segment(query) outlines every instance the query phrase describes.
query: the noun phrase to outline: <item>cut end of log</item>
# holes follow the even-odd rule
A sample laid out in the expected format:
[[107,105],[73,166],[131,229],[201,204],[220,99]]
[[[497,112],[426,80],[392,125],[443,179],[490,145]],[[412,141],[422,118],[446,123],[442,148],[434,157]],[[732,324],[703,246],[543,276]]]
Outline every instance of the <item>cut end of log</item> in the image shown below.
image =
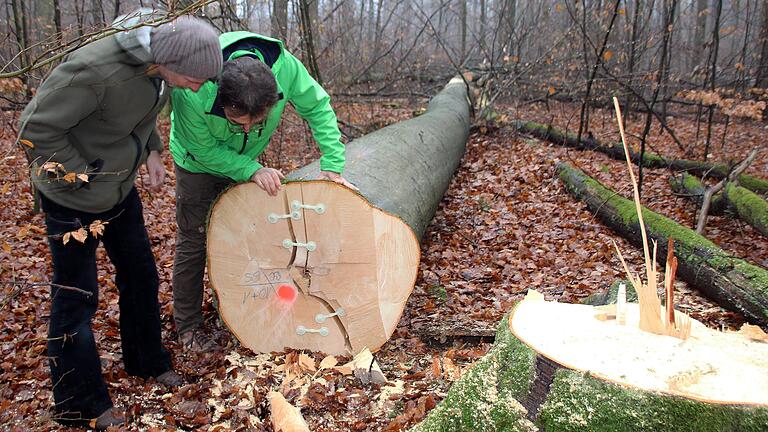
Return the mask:
[[[526,298],[516,306],[509,320],[510,330],[514,335],[539,354],[566,368],[586,372],[603,380],[646,391],[667,393],[709,403],[728,404],[768,405],[768,344],[756,341],[748,335],[715,331],[688,317],[690,337],[685,340],[646,332],[639,329],[640,310],[637,304],[626,303],[626,325],[619,325],[615,320],[595,318],[608,315],[611,311],[586,305],[566,304]],[[685,315],[678,312],[675,318],[679,324]]]
[[212,208],[208,231],[208,267],[210,281],[218,298],[219,312],[234,335],[247,347],[256,352],[282,351],[285,347],[345,355],[360,351],[364,347],[378,349],[393,333],[414,285],[420,256],[419,244],[412,230],[397,217],[376,208],[358,194],[334,182],[310,181],[286,183],[276,197],[271,197],[253,183],[240,184],[222,194]]

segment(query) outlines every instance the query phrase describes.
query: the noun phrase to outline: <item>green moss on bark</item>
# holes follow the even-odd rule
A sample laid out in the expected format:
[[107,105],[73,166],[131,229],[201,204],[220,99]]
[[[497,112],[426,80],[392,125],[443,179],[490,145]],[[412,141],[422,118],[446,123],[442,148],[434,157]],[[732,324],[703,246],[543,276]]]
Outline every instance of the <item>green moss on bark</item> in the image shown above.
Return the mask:
[[726,195],[729,202],[741,219],[748,223],[762,234],[768,236],[768,202],[753,192],[745,188],[730,184],[726,186]]
[[768,180],[747,175],[741,174],[738,179],[740,185],[747,189],[756,193],[764,195],[768,195]]
[[534,377],[535,365],[535,353],[513,336],[509,330],[507,316],[499,324],[493,348],[457,381],[453,385],[444,400],[428,414],[424,421],[414,427],[412,432],[463,431],[536,431],[536,427],[526,419],[526,411],[517,400],[526,396]]
[[647,432],[668,431],[712,432],[735,431],[754,432],[768,430],[768,409],[761,407],[710,404],[665,394],[641,391],[607,382],[573,370],[561,369],[555,374],[548,399],[543,406],[538,420],[543,431],[575,431],[609,432],[628,431]]

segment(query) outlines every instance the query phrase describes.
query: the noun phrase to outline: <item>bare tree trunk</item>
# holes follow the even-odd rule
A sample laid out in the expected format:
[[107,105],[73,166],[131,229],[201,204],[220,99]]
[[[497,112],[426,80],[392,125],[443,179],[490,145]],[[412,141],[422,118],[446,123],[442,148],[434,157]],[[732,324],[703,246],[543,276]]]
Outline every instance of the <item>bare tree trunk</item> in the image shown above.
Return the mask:
[[[710,65],[711,69],[709,74],[710,78],[710,91],[714,92],[716,89],[717,65],[718,55],[719,51],[720,35],[719,33],[722,10],[722,0],[716,0],[715,13],[712,35],[711,57],[711,61]],[[708,122],[707,135],[703,160],[707,160],[711,144],[712,126],[715,106],[710,105],[708,112]]]
[[84,35],[85,16],[85,11],[84,0],[74,0],[75,11],[77,24],[77,29],[79,37]]
[[480,0],[479,6],[480,10],[480,24],[479,33],[478,37],[481,51],[486,49],[486,31],[487,11],[486,0]]
[[276,38],[287,42],[288,4],[288,0],[274,0],[273,5],[272,17],[271,18],[272,35]]
[[115,0],[113,15],[113,20],[117,18],[120,14],[120,0]]
[[[637,48],[640,30],[640,12],[643,3],[642,0],[637,0],[635,3],[634,8],[631,29],[630,42],[628,58],[628,65],[629,83],[630,87],[634,87],[635,80],[634,76],[636,63]],[[629,114],[633,111],[628,108],[627,113]],[[625,105],[629,105],[627,102]]]
[[[641,145],[640,158],[643,159],[646,149],[646,140],[651,127],[654,107],[658,99],[659,94],[664,82],[665,77],[667,73],[668,57],[670,53],[671,33],[674,24],[675,10],[677,6],[677,0],[664,0],[663,28],[664,30],[663,36],[661,57],[659,63],[659,70],[657,74],[656,86],[650,104],[650,109],[647,115],[645,125],[640,139]],[[640,165],[638,179],[638,190],[642,193],[643,177],[642,165]]]
[[708,7],[708,0],[697,0],[696,5],[696,10],[694,36],[693,40],[691,70],[692,71],[701,65],[703,49],[705,45],[704,40],[706,30],[707,18],[706,11]]
[[517,7],[517,0],[505,0],[504,5],[504,16],[502,22],[502,32],[503,36],[502,43],[502,50],[508,52],[506,53],[511,54],[512,40],[514,36]]
[[313,38],[313,34],[311,16],[308,3],[308,0],[299,0],[300,15],[300,19],[302,35],[302,43],[304,47],[309,71],[318,83],[322,85],[322,80],[320,71],[317,62]]
[[[26,16],[24,4],[24,0],[11,0],[11,5],[13,14],[14,26],[14,30],[18,46],[19,58],[21,69],[23,69],[27,67],[29,63],[29,54],[27,50],[28,46],[28,37],[26,23]],[[22,74],[20,77],[23,83],[27,93],[29,97],[29,74]]]
[[751,1],[747,0],[745,18],[745,30],[739,64],[740,65],[738,83],[738,87],[740,87],[742,91],[746,91],[747,85],[746,79],[747,49],[749,43],[751,18],[750,20],[751,12]]
[[460,60],[460,64],[464,62],[467,51],[466,43],[467,41],[467,0],[460,0],[459,9],[460,7],[461,35]]
[[[589,77],[587,81],[587,86],[583,103],[582,104],[580,112],[580,119],[577,137],[577,141],[580,141],[584,131],[588,129],[588,122],[587,113],[592,87],[596,77],[598,69],[602,61],[603,55],[607,47],[608,41],[619,11],[621,0],[616,0],[610,22],[600,47],[596,55],[595,62],[593,66]],[[587,37],[586,31],[582,36],[586,39]]]
[[53,0],[54,14],[53,19],[54,17],[54,23],[56,34],[56,40],[60,43],[63,39],[61,15],[60,0]]
[[102,27],[106,20],[104,14],[103,8],[103,4],[102,0],[91,0],[91,9],[92,23],[93,27]]
[[760,59],[755,83],[755,87],[768,87],[768,2],[764,2],[762,8],[762,16],[759,40],[760,44]]

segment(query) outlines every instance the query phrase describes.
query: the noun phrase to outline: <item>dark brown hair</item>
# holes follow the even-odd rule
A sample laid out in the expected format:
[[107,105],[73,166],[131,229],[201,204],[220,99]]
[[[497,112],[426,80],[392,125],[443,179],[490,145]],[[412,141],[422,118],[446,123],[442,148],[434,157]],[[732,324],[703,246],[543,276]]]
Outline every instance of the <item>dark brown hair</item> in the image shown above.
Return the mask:
[[253,57],[243,56],[224,63],[219,81],[219,92],[223,105],[236,115],[241,116],[247,114],[256,117],[263,116],[278,100],[277,85],[271,69],[261,61]]

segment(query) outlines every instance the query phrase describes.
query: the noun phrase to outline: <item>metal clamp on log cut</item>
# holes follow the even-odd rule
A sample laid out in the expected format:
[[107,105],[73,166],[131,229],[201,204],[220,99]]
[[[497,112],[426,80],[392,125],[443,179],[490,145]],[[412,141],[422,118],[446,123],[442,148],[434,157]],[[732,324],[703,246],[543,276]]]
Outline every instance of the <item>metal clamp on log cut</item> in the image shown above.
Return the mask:
[[289,218],[293,220],[297,221],[301,219],[301,211],[295,210],[288,214],[281,215],[274,213],[270,213],[267,217],[268,221],[273,224],[277,223],[280,219],[287,219]]
[[329,331],[327,327],[322,327],[318,329],[307,328],[301,325],[297,327],[296,332],[299,336],[302,336],[308,333],[317,333],[321,335],[322,336],[327,336],[329,335]]
[[315,317],[315,321],[318,323],[323,323],[329,318],[336,316],[342,317],[345,316],[345,312],[343,308],[340,308],[333,313],[328,314],[324,314],[318,313]]
[[287,249],[291,249],[293,247],[303,247],[310,251],[315,251],[317,247],[316,243],[312,241],[305,243],[298,242],[294,242],[289,239],[285,239],[282,243],[283,247]]
[[294,199],[291,204],[291,208],[293,212],[299,211],[301,209],[306,209],[313,210],[319,215],[325,214],[326,207],[323,203],[319,203],[316,205],[312,205],[304,204]]

